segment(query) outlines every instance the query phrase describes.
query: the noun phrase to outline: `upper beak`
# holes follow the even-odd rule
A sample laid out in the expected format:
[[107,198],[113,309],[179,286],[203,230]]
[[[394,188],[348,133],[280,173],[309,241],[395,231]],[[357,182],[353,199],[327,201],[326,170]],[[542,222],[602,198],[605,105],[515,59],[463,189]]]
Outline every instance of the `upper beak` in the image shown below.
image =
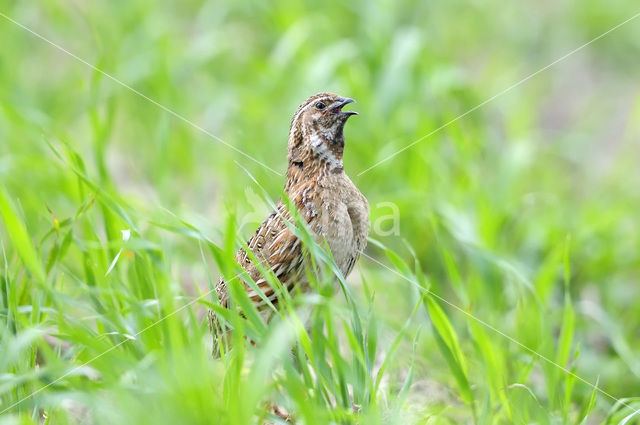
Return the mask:
[[355,103],[355,100],[348,98],[341,97],[337,99],[338,104],[337,102],[332,109],[333,114],[334,113],[344,115],[358,115],[358,113],[354,111],[342,111],[342,108],[346,105],[350,103]]

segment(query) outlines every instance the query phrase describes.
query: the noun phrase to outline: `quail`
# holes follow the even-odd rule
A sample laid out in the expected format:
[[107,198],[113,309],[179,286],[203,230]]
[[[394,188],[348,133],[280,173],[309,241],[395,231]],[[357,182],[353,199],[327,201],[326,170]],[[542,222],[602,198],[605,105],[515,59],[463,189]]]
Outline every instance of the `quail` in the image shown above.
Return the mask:
[[[343,170],[343,155],[345,144],[344,127],[349,117],[358,113],[342,110],[345,105],[353,103],[353,99],[330,93],[321,93],[312,96],[299,106],[291,121],[288,142],[288,167],[286,175],[285,193],[298,210],[316,241],[323,244],[325,240],[337,265],[345,278],[351,272],[367,242],[370,223],[368,202]],[[305,271],[306,260],[300,241],[285,221],[294,222],[284,202],[278,201],[276,208],[259,227],[247,243],[248,247],[265,268],[271,269],[286,290],[290,292],[297,288],[303,291],[310,291]],[[262,297],[267,298],[276,306],[278,293],[263,277],[244,249],[240,249],[234,258],[262,292],[263,297],[245,282],[244,286],[248,296],[259,311],[266,312],[268,305]],[[226,282],[221,278],[215,289],[221,305],[228,308],[229,295]],[[221,327],[214,314],[209,312],[210,324],[220,335]],[[217,350],[217,344],[214,340],[214,356]]]

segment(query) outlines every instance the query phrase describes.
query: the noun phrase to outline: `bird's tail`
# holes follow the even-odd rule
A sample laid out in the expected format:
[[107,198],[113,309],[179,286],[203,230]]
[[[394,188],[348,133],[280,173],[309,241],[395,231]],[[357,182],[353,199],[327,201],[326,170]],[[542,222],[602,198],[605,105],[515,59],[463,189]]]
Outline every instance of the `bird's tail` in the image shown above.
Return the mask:
[[213,311],[209,309],[208,314],[208,319],[209,327],[212,337],[212,358],[220,358],[222,355],[222,350],[227,349],[229,340],[229,336],[230,330],[221,322]]

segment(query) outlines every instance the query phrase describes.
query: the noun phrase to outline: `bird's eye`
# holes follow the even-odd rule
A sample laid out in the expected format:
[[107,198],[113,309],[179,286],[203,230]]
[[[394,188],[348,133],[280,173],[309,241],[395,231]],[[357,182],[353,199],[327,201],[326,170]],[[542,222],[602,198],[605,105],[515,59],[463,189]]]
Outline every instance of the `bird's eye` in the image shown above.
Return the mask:
[[315,105],[315,107],[319,110],[321,110],[325,108],[327,106],[322,102],[317,102]]

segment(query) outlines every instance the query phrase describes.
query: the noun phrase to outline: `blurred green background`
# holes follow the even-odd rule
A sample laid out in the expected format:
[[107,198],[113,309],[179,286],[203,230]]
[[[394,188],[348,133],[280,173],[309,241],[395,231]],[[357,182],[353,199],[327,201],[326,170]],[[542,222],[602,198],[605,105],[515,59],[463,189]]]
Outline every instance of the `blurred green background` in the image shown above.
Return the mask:
[[[640,409],[640,97],[640,18],[628,23],[364,174],[357,174],[640,12],[635,1],[405,1],[249,2],[55,1],[21,2],[0,0],[1,12],[281,173],[286,170],[286,144],[290,117],[300,103],[315,92],[330,91],[356,99],[359,114],[346,127],[345,170],[371,202],[372,237],[387,248],[369,247],[368,254],[455,304],[635,408]],[[247,407],[235,399],[258,382],[250,363],[218,363],[207,358],[203,305],[194,304],[134,341],[132,335],[209,289],[221,264],[202,246],[249,236],[270,210],[255,177],[271,199],[278,199],[285,180],[4,18],[0,17],[0,180],[1,299],[0,410],[7,407],[108,348],[109,353],[2,414],[1,423],[259,423],[264,404]],[[353,412],[337,394],[358,391],[357,383],[374,379],[382,361],[368,359],[369,377],[357,382],[332,361],[334,384],[296,376],[293,369],[260,380],[260,403],[277,398],[303,423],[621,423],[632,411],[433,297],[425,307],[411,314],[422,296],[415,286],[365,257],[349,279],[357,305],[349,311],[343,293],[331,298],[339,328],[361,309],[379,357],[388,359],[380,388]],[[333,348],[347,359],[368,341],[352,346],[336,335]],[[390,232],[392,206],[398,206],[397,232]],[[133,239],[125,244],[119,231],[132,228]],[[122,253],[111,274],[106,273],[121,248]]]

